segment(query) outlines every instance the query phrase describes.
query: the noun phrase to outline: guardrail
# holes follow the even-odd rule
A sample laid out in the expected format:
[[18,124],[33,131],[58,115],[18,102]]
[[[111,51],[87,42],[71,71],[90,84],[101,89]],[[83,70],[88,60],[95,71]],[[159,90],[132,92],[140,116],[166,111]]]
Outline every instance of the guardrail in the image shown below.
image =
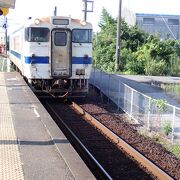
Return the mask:
[[119,109],[120,108],[128,114],[132,118],[139,123],[148,129],[159,133],[164,134],[170,139],[172,143],[180,143],[180,108],[174,106],[160,100],[156,100],[146,95],[139,92],[127,85],[121,82],[118,78],[110,74],[108,74],[96,69],[93,69],[91,75],[89,83],[95,86],[117,105]]

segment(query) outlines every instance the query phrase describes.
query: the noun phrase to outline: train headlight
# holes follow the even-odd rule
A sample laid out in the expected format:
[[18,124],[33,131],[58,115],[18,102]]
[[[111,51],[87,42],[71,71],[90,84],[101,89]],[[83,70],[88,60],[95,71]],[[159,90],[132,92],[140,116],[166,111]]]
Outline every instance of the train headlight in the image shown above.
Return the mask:
[[80,20],[80,24],[83,26],[87,25],[86,24],[86,21],[82,20],[81,22]]
[[37,26],[40,22],[40,20],[39,19],[35,19],[34,22]]

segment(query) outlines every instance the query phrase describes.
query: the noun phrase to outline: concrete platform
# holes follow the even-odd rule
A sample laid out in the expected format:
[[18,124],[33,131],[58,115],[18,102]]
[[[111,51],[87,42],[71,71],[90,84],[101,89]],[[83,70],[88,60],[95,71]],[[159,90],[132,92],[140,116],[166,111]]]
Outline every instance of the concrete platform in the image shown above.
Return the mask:
[[95,179],[95,178],[61,131],[44,108],[36,97],[31,91],[19,74],[15,72],[9,73],[0,73],[0,179],[4,180],[17,179],[49,180],[73,179],[83,180],[88,179]]

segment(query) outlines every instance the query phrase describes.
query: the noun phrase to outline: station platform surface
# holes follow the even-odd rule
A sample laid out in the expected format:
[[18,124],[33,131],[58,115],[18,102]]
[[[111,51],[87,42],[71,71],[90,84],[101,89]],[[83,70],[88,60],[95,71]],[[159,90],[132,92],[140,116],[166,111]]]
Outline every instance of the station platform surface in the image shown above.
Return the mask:
[[1,72],[0,75],[0,179],[3,180],[19,179],[47,180],[75,179],[81,180],[90,179],[95,179],[95,178],[61,131],[44,108],[20,75],[16,72]]

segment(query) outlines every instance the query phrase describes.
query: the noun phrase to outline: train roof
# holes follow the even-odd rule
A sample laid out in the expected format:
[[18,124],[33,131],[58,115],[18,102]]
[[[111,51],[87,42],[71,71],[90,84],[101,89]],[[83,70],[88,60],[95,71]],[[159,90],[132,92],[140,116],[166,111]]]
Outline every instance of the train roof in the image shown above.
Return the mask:
[[[29,26],[34,25],[39,21],[39,23],[41,23],[48,26],[48,25],[52,23],[53,24],[58,26],[59,25],[75,26],[80,26],[84,27],[83,26],[87,27],[92,28],[92,27],[91,23],[83,21],[83,20],[78,19],[74,19],[70,17],[66,16],[48,16],[46,17],[29,17],[25,24],[25,26]],[[68,24],[62,24],[60,23],[64,21],[60,21],[63,20],[68,20]],[[60,24],[54,24],[54,20],[59,23]]]

